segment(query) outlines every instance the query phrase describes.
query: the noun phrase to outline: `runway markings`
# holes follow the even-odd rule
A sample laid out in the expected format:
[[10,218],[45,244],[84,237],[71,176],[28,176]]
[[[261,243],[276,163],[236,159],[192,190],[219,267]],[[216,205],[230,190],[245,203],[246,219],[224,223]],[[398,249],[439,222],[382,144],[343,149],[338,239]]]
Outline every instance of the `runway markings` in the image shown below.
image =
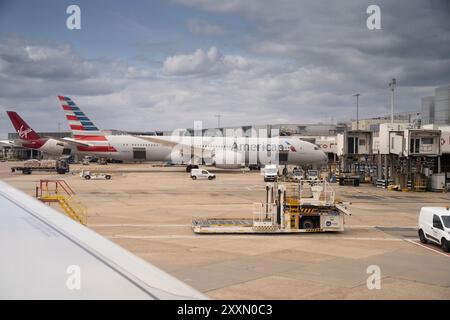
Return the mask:
[[424,248],[439,254],[448,257],[450,257],[450,253],[443,252],[440,247],[436,246],[438,245],[428,244],[423,244],[418,240],[405,240],[416,245]]
[[[88,224],[89,227],[96,227],[98,228],[109,227],[113,228],[118,227],[135,227],[139,228],[148,227],[148,228],[155,227],[191,227],[191,225],[189,224],[147,224],[143,223],[145,224]],[[345,225],[345,228],[350,229],[365,229],[388,228],[411,229],[413,229],[418,228],[415,226],[383,226],[361,225]]]
[[[217,234],[187,235],[122,235],[118,235],[108,236],[108,238],[113,239],[209,239],[213,238],[234,239],[252,239],[269,238],[273,239],[275,235],[250,234],[246,235],[238,234]],[[277,235],[283,237],[288,237],[293,238],[294,235],[297,240],[320,240],[318,239],[327,240],[331,239],[344,240],[350,240],[373,241],[379,241],[396,242],[405,241],[405,239],[397,238],[387,238],[365,237],[350,237],[328,236],[327,237],[321,236],[307,236],[303,237],[299,234],[293,235]]]
[[193,225],[189,224],[88,224],[88,227],[98,228],[109,227],[113,228],[120,227],[131,227],[142,228],[149,227],[147,228],[160,227],[184,227],[189,228]]
[[[107,237],[111,239],[171,239],[210,239],[214,238],[229,239],[240,239],[273,238],[276,234],[206,234],[196,235],[198,234],[186,235],[167,234],[159,235],[136,235],[119,234]],[[339,240],[362,241],[373,241],[396,242],[418,240],[418,238],[408,238],[410,239],[391,237],[357,237],[333,235],[323,236],[309,234],[309,236],[300,236],[300,234],[282,234],[277,236],[279,236],[291,238],[296,236],[296,240],[313,240],[317,239],[328,240],[332,239]],[[122,227],[135,228],[168,228],[172,227],[185,228],[190,228],[191,224],[92,224],[88,227],[97,228],[118,228]],[[383,228],[384,226],[356,225],[346,226],[349,229],[370,229]],[[417,228],[414,226],[386,226],[384,227],[395,228]]]
[[407,229],[417,229],[417,226],[413,225],[415,226],[384,226],[378,225],[374,226],[370,225],[345,225],[345,228],[350,229],[364,229],[369,228],[367,229],[374,228],[390,228]]

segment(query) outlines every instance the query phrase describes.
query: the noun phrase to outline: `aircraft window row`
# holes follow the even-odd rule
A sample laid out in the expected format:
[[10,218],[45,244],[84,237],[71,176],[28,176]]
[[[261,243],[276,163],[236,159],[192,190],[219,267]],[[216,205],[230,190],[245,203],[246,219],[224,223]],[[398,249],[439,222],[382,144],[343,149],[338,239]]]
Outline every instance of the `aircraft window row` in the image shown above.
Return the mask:
[[[161,145],[159,144],[121,144],[124,146],[130,146],[130,145],[134,147],[156,147]],[[194,145],[194,147],[205,148],[221,148],[225,149],[228,147],[224,145]],[[260,146],[261,145],[256,145],[257,150],[259,150]],[[315,150],[317,150],[320,148],[315,147]]]
[[131,145],[133,147],[156,147],[160,145],[158,144],[121,144],[124,146],[129,146]]

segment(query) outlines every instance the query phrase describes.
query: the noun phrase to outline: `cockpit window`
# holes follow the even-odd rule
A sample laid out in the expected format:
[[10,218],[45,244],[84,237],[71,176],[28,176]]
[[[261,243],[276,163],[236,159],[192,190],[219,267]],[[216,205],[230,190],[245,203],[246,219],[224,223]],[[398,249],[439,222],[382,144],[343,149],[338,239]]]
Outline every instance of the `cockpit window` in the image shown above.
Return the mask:
[[316,146],[315,145],[314,150],[320,150],[320,148]]

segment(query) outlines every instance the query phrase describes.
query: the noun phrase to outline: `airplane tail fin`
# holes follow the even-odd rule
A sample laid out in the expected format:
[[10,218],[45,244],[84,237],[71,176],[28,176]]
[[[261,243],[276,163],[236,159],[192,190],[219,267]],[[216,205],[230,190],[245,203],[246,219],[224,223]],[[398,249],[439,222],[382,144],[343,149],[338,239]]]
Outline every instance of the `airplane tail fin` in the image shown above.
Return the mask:
[[59,99],[66,116],[67,121],[68,120],[70,128],[73,134],[73,138],[78,140],[97,141],[106,141],[106,137],[94,124],[69,97],[65,96],[58,96]]
[[16,112],[11,111],[7,111],[8,116],[10,119],[15,129],[18,134],[20,139],[26,140],[28,141],[37,140],[41,138]]

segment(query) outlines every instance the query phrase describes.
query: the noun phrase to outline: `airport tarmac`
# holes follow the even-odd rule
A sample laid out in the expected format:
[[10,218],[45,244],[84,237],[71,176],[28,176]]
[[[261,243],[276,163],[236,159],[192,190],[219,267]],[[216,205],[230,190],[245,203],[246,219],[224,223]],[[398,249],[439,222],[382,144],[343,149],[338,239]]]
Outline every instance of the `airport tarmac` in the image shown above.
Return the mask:
[[[99,233],[213,298],[224,299],[450,299],[450,256],[434,246],[423,246],[418,242],[416,229],[418,213],[422,206],[450,206],[450,195],[441,193],[418,193],[389,191],[366,185],[358,187],[334,187],[339,198],[351,202],[352,216],[346,218],[346,229],[343,233],[282,235],[197,235],[192,232],[190,224],[193,217],[252,217],[253,202],[264,202],[265,185],[259,172],[214,170],[217,175],[217,180],[191,180],[183,167],[154,167],[150,164],[91,166],[113,174],[112,180],[84,180],[75,174],[62,175],[35,173],[31,175],[13,174],[9,172],[10,163],[0,163],[0,178],[33,196],[38,179],[64,179],[74,188],[81,203],[88,208],[88,226]],[[367,267],[377,265],[381,272],[381,289],[368,289],[366,282],[369,276]],[[71,165],[72,170],[87,169],[80,165]]]

